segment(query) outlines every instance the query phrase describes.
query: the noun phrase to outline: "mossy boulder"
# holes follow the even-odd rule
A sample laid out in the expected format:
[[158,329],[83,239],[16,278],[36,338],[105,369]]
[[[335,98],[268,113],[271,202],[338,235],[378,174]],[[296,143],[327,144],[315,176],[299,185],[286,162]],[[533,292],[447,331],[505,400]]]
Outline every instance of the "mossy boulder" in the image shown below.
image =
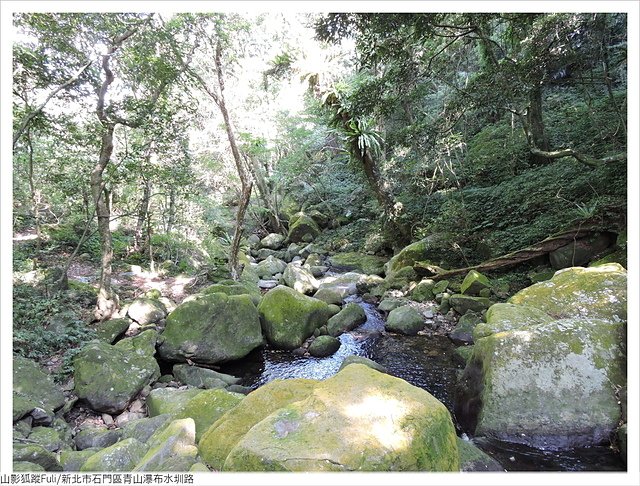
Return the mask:
[[[201,291],[200,294],[207,295],[217,293],[221,293],[230,296],[246,295],[250,296],[252,301],[256,306],[259,304],[261,296],[259,288],[253,282],[245,281],[223,280],[206,288]],[[251,271],[250,267],[245,267],[242,276],[248,276]],[[255,282],[257,284],[257,278]],[[187,302],[188,300],[183,301]]]
[[279,273],[283,273],[287,267],[287,263],[273,256],[269,256],[264,260],[259,263],[256,267],[256,272],[260,278],[265,278],[269,279],[275,275]]
[[238,384],[240,379],[231,375],[217,372],[213,370],[196,366],[192,366],[187,364],[177,364],[173,366],[172,372],[176,380],[180,381],[181,383],[199,388],[211,389],[214,388],[224,388],[230,385]]
[[336,336],[354,329],[359,326],[365,323],[367,319],[366,315],[362,307],[356,303],[350,302],[337,314],[330,318],[327,323],[327,328],[329,335]]
[[416,285],[416,286],[411,292],[411,299],[418,302],[424,302],[433,300],[436,297],[433,291],[435,283],[432,279],[424,279]]
[[318,290],[314,295],[315,298],[325,301],[329,303],[341,304],[343,299],[358,292],[357,284],[366,276],[359,273],[353,272],[347,272],[347,273],[334,277],[325,279],[319,286]]
[[498,303],[493,305],[487,310],[486,316],[486,322],[480,322],[473,329],[473,338],[476,340],[499,332],[512,330],[530,326],[552,322],[554,319],[540,309],[526,305],[518,305],[507,303]]
[[329,257],[329,262],[331,266],[341,268],[339,269],[354,271],[369,275],[384,275],[384,266],[386,262],[386,258],[355,252],[347,252],[343,253],[338,253]]
[[457,440],[460,463],[460,472],[497,472],[502,472],[506,470],[497,461],[477,447],[471,441],[458,438]]
[[49,416],[53,417],[54,412],[62,407],[65,403],[65,399],[62,391],[54,382],[50,375],[43,370],[35,361],[18,356],[14,356],[13,363],[13,410],[12,414],[14,422],[28,414],[36,408],[43,409]]
[[289,404],[303,399],[309,396],[317,381],[304,379],[292,379],[290,380],[275,380],[253,391],[232,410],[224,415],[209,428],[198,444],[200,455],[205,463],[216,470],[221,470],[230,451],[235,447],[237,443],[252,427],[277,410]]
[[173,415],[169,413],[168,413],[132,420],[126,423],[120,430],[122,439],[135,438],[143,443],[147,443],[148,439],[159,429],[163,427],[171,420]]
[[244,395],[227,391],[222,389],[210,389],[198,394],[186,403],[184,407],[181,411],[175,414],[175,419],[192,418],[195,424],[195,440],[199,441],[202,436],[209,428],[209,427],[223,415],[237,405],[245,398]]
[[387,262],[385,269],[387,275],[391,274],[406,266],[413,266],[420,262],[424,263],[431,262],[439,263],[442,260],[450,253],[450,249],[449,236],[442,234],[434,234],[415,242],[405,247]]
[[202,363],[213,364],[242,358],[264,343],[257,309],[248,295],[228,295],[221,293],[213,293],[182,304],[175,309],[167,318],[166,327],[162,335],[164,340],[157,350],[164,360],[183,362],[188,359]]
[[140,356],[153,357],[155,353],[159,334],[155,329],[147,329],[139,334],[130,338],[123,339],[114,345],[115,348],[123,352],[130,354],[136,354]]
[[121,439],[121,430],[116,429],[114,430],[101,427],[88,427],[79,431],[75,436],[74,440],[77,450],[81,450],[97,448],[101,449],[112,445]]
[[408,304],[408,300],[403,298],[385,298],[380,302],[378,306],[378,310],[385,312],[391,311],[397,308]]
[[616,395],[616,388],[626,384],[626,361],[624,353],[625,324],[591,318],[570,318],[494,334],[478,340],[461,380],[464,398],[458,402],[462,405],[480,401],[482,406],[477,416],[475,435],[487,436],[540,448],[551,449],[596,445],[607,441],[620,420],[621,412]]
[[96,328],[96,333],[99,339],[111,344],[119,337],[123,335],[127,330],[130,324],[129,319],[117,318],[102,322]]
[[455,345],[469,344],[473,344],[474,341],[473,334],[475,327],[482,322],[481,314],[470,311],[463,316],[462,315],[456,326],[448,335]]
[[149,439],[147,444],[148,449],[144,455],[133,468],[134,472],[157,471],[167,472],[188,471],[197,460],[198,449],[195,445],[195,421],[190,418],[173,420],[169,425],[155,432]]
[[488,298],[482,297],[476,297],[460,294],[454,294],[449,297],[448,302],[451,308],[452,308],[461,315],[465,315],[468,311],[481,312],[487,309],[491,306],[491,302]]
[[29,443],[34,443],[40,445],[50,452],[55,452],[60,450],[66,446],[68,449],[68,446],[62,438],[60,434],[55,428],[39,426],[32,429],[28,437]]
[[[75,370],[74,378],[76,395],[81,399],[87,402],[93,410],[114,414],[122,412],[133,398],[147,385],[151,383],[160,376],[160,370],[158,364],[152,355],[148,355],[148,342],[144,338],[133,343],[123,340],[121,346],[112,346],[103,342],[92,342],[86,345],[75,357],[73,362]],[[136,344],[140,344],[139,348],[135,348]]]
[[415,335],[424,328],[425,322],[422,314],[408,304],[394,309],[389,314],[385,326],[386,330],[407,335]]
[[300,214],[290,226],[289,229],[287,240],[291,242],[311,242],[320,234],[321,230],[313,219],[309,216],[305,214]]
[[277,250],[281,249],[284,244],[286,238],[283,235],[275,233],[270,233],[261,240],[260,239],[260,243],[261,247],[266,248],[273,250]]
[[317,384],[309,397],[282,407],[259,422],[239,441],[226,458],[223,469],[230,471],[459,471],[459,463],[455,430],[449,413],[444,405],[427,392],[402,380],[358,364],[351,364],[331,378]]
[[320,300],[306,296],[288,287],[278,286],[265,294],[258,309],[261,323],[268,341],[276,347],[290,350],[300,347],[305,340],[313,334],[314,330],[326,324],[329,314],[328,304]]
[[79,472],[130,472],[145,454],[148,448],[146,445],[134,438],[130,438],[119,442],[96,453],[87,459],[81,467]]
[[142,297],[140,298],[136,298],[128,307],[127,314],[131,319],[137,322],[141,325],[144,325],[157,322],[166,317],[167,311],[164,304],[155,299]]
[[149,417],[153,417],[165,414],[175,414],[180,412],[186,405],[189,401],[204,391],[200,389],[192,388],[182,390],[170,387],[160,388],[152,390],[148,396],[146,401]]
[[310,271],[300,266],[293,264],[288,264],[284,272],[283,278],[286,285],[303,294],[311,294],[318,289],[319,284],[318,282]]
[[310,355],[316,357],[320,358],[329,356],[335,353],[341,347],[341,343],[336,337],[326,335],[322,335],[315,338],[311,344],[308,349]]
[[60,453],[60,463],[64,472],[79,472],[86,461],[92,456],[99,452],[100,449],[94,448],[79,451],[71,450],[65,450]]
[[386,275],[384,283],[384,288],[388,290],[390,289],[394,289],[398,290],[403,289],[409,286],[410,282],[417,280],[417,275],[412,266],[406,266],[397,270],[390,274]]
[[44,472],[45,470],[41,465],[37,464],[27,461],[14,461],[12,469],[14,473],[27,472]]
[[535,307],[555,318],[562,318],[575,316],[600,318],[611,320],[627,320],[627,271],[618,264],[613,263],[589,268],[576,267],[559,270],[551,280],[535,284],[517,293],[509,299],[510,303]]
[[490,289],[491,283],[487,277],[476,270],[472,270],[467,273],[461,285],[461,293],[467,295],[478,296],[482,290],[486,289]]
[[14,443],[13,448],[13,462],[29,462],[41,466],[45,471],[54,472],[61,471],[62,469],[56,454],[47,450],[40,445],[34,444],[20,444]]

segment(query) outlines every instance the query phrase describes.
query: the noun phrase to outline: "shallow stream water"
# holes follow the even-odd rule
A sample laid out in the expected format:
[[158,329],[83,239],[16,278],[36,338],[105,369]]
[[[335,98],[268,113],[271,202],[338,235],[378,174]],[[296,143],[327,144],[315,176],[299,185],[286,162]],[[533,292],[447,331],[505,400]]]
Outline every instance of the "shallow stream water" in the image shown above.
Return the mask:
[[[386,367],[389,373],[429,392],[448,407],[455,422],[454,405],[455,388],[458,374],[464,366],[454,352],[455,347],[447,337],[436,335],[403,336],[384,333],[384,318],[373,305],[362,301],[359,297],[352,297],[346,300],[355,302],[363,308],[368,320],[356,330],[340,335],[341,347],[334,355],[324,358],[297,356],[290,352],[272,349],[267,346],[255,351],[241,361],[224,366],[222,371],[242,378],[242,384],[254,389],[275,379],[302,378],[322,380],[334,375],[345,357],[352,355],[367,357]],[[624,471],[625,467],[618,454],[607,447],[597,447],[559,451],[546,451],[508,443],[479,438],[472,440],[476,445],[495,459],[508,471]],[[455,423],[459,435],[464,432]]]

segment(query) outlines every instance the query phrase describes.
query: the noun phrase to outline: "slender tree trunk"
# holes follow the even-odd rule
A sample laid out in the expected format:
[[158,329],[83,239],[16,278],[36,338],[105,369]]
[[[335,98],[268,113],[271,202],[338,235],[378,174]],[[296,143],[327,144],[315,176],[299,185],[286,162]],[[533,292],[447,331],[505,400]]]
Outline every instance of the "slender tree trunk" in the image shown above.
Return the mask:
[[243,272],[238,260],[241,239],[244,228],[244,221],[245,215],[250,199],[252,187],[251,181],[249,184],[243,187],[240,203],[236,216],[236,225],[229,258],[229,264],[231,276],[232,279],[238,281],[242,273]]
[[153,257],[152,233],[152,228],[151,215],[148,211],[146,220],[147,224],[146,228],[147,230],[146,234],[147,244],[148,256],[150,268],[150,272],[155,272],[155,265]]
[[98,298],[94,315],[97,320],[107,320],[118,308],[119,302],[111,287],[112,265],[113,256],[112,237],[110,229],[110,209],[104,191],[103,173],[110,160],[113,149],[113,142],[114,124],[105,124],[103,128],[99,160],[91,173],[90,184],[97,216],[99,234],[102,252],[100,277],[98,281],[99,287]]
[[284,228],[278,216],[278,212],[271,191],[262,174],[262,168],[254,158],[250,157],[244,156],[249,175],[251,176],[258,190],[258,195],[269,212],[269,216],[268,217],[270,230],[274,232],[284,232]]
[[176,216],[176,198],[175,189],[171,186],[169,189],[169,199],[168,216],[166,228],[166,233],[170,233],[172,231],[175,224]]
[[[529,130],[528,137],[534,146],[543,151],[548,151],[550,146],[545,131],[543,119],[542,98],[542,86],[538,86],[529,93],[529,106],[527,112],[527,119]],[[548,159],[542,156],[533,154],[533,157],[536,163],[544,164],[548,162]]]
[[37,267],[41,249],[42,236],[41,232],[40,215],[40,200],[39,191],[36,190],[34,174],[33,146],[31,136],[31,131],[27,130],[26,134],[29,158],[28,171],[29,186],[32,203],[32,210],[34,217],[34,223],[37,237],[36,244],[36,256],[33,260],[33,265],[34,269]]
[[139,252],[143,245],[143,231],[145,222],[148,216],[150,195],[151,193],[151,184],[149,179],[144,178],[143,183],[143,194],[138,211],[136,226],[134,236],[134,250]]

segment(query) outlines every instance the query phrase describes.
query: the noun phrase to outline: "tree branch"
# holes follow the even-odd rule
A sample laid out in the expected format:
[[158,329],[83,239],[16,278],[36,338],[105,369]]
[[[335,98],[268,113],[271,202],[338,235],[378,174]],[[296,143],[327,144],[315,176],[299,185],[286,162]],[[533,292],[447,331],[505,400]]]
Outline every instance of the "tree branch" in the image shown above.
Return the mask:
[[19,126],[13,134],[13,148],[15,148],[17,142],[22,135],[33,118],[43,111],[44,108],[51,99],[61,91],[67,88],[77,81],[81,75],[85,72],[92,63],[90,60],[89,62],[84,65],[65,82],[53,90],[39,106],[24,117]]

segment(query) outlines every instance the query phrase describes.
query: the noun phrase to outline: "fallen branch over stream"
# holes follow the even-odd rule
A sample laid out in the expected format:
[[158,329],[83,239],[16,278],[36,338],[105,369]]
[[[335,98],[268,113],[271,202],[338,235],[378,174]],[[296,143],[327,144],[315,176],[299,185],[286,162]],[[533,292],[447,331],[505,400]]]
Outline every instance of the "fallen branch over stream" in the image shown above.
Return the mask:
[[596,230],[588,228],[577,229],[552,236],[533,245],[528,247],[484,262],[477,265],[451,270],[446,270],[426,262],[416,262],[413,268],[419,276],[425,276],[437,281],[451,277],[467,273],[472,270],[487,272],[517,265],[538,257],[548,254],[579,239],[594,234]]

